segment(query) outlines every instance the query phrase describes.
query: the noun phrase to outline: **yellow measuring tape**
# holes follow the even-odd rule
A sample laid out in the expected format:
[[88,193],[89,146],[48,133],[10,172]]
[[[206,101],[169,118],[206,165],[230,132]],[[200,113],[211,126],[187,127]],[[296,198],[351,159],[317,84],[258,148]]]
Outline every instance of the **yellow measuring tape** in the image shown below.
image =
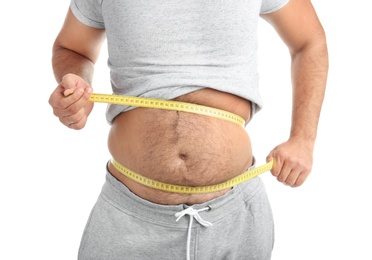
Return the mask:
[[[102,94],[93,93],[90,98],[90,101],[95,102],[122,105],[170,110],[186,112],[209,116],[235,123],[242,126],[245,126],[245,121],[242,117],[227,111],[200,105],[177,101],[138,97],[118,95]],[[146,177],[129,169],[113,159],[110,161],[116,169],[125,176],[142,185],[156,189],[168,192],[188,194],[198,194],[215,192],[230,188],[255,177],[264,172],[271,170],[273,166],[273,162],[272,161],[248,171],[222,183],[206,186],[186,186],[164,183]]]
[[95,102],[106,103],[139,107],[154,108],[159,109],[179,111],[209,116],[216,118],[221,119],[235,123],[239,125],[244,126],[246,121],[241,117],[237,115],[230,112],[215,108],[178,101],[149,98],[129,96],[117,95],[103,94],[99,94],[93,93],[90,98],[90,101]]
[[215,192],[223,190],[235,186],[255,177],[259,175],[264,172],[271,170],[273,165],[273,161],[267,163],[261,166],[255,168],[226,181],[218,184],[206,186],[185,186],[165,183],[161,182],[148,178],[129,169],[119,163],[113,159],[111,159],[112,165],[121,173],[132,180],[145,186],[164,191],[169,192],[175,193],[192,194],[198,194]]

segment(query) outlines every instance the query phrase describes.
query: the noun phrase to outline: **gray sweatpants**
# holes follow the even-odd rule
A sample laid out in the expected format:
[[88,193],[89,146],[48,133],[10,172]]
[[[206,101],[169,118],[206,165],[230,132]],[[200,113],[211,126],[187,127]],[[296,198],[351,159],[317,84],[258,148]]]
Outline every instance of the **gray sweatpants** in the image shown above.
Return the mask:
[[142,199],[134,194],[118,181],[108,172],[101,193],[91,213],[82,238],[79,253],[79,260],[168,260],[188,259],[199,260],[218,260],[222,259],[231,260],[266,260],[270,259],[274,241],[274,231],[272,213],[263,183],[259,177],[253,179],[235,187],[223,196],[205,203],[190,206],[182,205],[158,205]]

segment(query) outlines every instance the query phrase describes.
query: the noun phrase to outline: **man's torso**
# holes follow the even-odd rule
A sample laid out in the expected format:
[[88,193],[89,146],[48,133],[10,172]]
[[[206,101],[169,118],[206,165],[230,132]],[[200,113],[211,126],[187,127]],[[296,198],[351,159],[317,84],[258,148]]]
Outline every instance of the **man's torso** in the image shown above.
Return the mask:
[[[206,116],[182,112],[142,108],[138,108],[120,114],[114,121],[109,136],[109,149],[114,159],[128,168],[149,178],[166,183],[190,186],[202,186],[220,183],[238,175],[244,172],[252,163],[252,152],[250,140],[247,131],[241,126],[227,121]],[[188,195],[163,192],[146,187],[129,179],[109,165],[110,172],[130,189],[139,196],[153,202],[161,204],[176,204],[185,203],[190,204],[201,203],[224,194],[227,191],[197,195]],[[204,89],[177,98],[178,101],[188,102],[222,109],[237,114],[249,121],[251,103],[236,96],[210,89]]]

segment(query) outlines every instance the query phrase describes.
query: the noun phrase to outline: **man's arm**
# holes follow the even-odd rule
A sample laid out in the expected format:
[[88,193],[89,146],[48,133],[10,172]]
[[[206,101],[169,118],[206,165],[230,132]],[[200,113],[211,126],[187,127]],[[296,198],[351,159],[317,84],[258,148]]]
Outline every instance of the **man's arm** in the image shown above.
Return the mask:
[[76,19],[76,18],[69,9],[64,23],[54,43],[53,48],[52,64],[55,77],[59,85],[53,92],[50,97],[49,102],[53,109],[54,114],[58,117],[63,124],[73,129],[80,129],[84,127],[88,117],[93,107],[93,103],[88,101],[92,90],[91,85],[94,69],[94,64],[98,58],[100,49],[105,37],[105,31],[101,29],[96,29],[85,25]]
[[289,140],[274,148],[267,157],[268,162],[274,158],[274,166],[272,173],[280,181],[290,186],[294,187],[301,186],[311,171],[313,160],[313,151],[317,133],[318,123],[325,92],[328,70],[328,54],[325,33],[313,7],[310,0],[291,0],[288,4],[276,12],[268,15],[261,16],[274,27],[284,42],[288,46],[291,56],[292,64],[291,69],[293,93],[292,118],[292,122]]

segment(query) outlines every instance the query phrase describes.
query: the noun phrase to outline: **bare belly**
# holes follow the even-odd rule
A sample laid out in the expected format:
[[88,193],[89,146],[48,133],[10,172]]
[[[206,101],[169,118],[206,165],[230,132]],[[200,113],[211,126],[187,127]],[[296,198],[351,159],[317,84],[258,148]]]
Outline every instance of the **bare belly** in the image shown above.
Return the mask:
[[[223,182],[244,172],[252,163],[252,151],[249,136],[244,128],[236,124],[222,120],[200,115],[182,112],[143,108],[137,108],[130,111],[122,113],[115,118],[109,136],[108,143],[110,152],[115,160],[128,168],[149,178],[167,183],[190,186],[204,186]],[[129,179],[116,170],[113,166],[109,164],[109,169],[112,175],[127,186],[135,194],[147,200],[161,204],[190,204],[201,203],[220,196],[227,192],[227,190],[213,193],[201,194],[185,194],[169,193],[146,187]],[[251,107],[250,102],[233,95],[209,89],[204,89],[180,97],[175,100],[214,107],[226,110],[241,116],[248,121]]]

